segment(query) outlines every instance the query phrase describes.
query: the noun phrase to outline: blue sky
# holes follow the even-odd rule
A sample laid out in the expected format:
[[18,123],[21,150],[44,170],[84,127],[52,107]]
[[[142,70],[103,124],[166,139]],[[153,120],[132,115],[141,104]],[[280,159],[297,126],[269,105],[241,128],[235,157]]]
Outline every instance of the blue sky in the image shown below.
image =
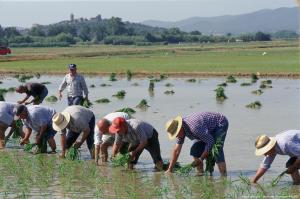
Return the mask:
[[12,0],[0,0],[0,25],[5,27],[9,26],[30,27],[34,24],[49,24],[69,19],[70,13],[74,13],[75,18],[90,18],[95,16],[101,14],[103,18],[109,18],[113,16],[121,17],[124,21],[139,22],[151,19],[165,21],[176,21],[196,16],[205,17],[226,15],[230,14],[232,15],[248,13],[263,9],[275,9],[281,7],[296,7],[298,5],[296,0],[195,0],[191,1],[187,0],[141,0],[137,1],[119,0],[115,0],[105,1],[101,0],[83,1],[66,0],[62,1],[56,0],[37,0],[33,1],[19,0],[20,1]]

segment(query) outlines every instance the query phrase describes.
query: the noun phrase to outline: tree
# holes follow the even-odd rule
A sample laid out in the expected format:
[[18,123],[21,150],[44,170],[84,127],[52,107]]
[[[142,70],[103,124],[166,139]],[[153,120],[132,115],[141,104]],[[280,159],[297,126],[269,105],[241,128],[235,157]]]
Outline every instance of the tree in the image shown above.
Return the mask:
[[108,29],[110,34],[113,35],[121,35],[125,33],[126,33],[126,31],[125,24],[123,23],[121,18],[115,17],[113,17],[108,20]]
[[272,35],[268,34],[261,32],[257,32],[254,37],[255,40],[258,41],[270,41],[271,40],[271,36]]
[[19,31],[14,27],[8,27],[4,29],[4,32],[7,39],[12,38],[18,36],[20,36],[21,35]]
[[195,31],[191,31],[190,34],[191,35],[201,35],[202,33],[200,31],[196,30]]
[[69,44],[75,44],[76,42],[72,35],[69,33],[61,33],[56,36],[56,40],[59,42],[65,42]]
[[294,38],[298,38],[299,35],[295,32],[294,31],[284,30],[280,30],[282,31],[275,32],[274,35],[275,38],[290,39]]
[[46,35],[44,30],[43,30],[41,26],[35,26],[33,27],[29,30],[28,34],[32,36],[45,36]]
[[84,25],[80,30],[79,37],[84,41],[90,41],[91,39],[91,29],[88,25]]

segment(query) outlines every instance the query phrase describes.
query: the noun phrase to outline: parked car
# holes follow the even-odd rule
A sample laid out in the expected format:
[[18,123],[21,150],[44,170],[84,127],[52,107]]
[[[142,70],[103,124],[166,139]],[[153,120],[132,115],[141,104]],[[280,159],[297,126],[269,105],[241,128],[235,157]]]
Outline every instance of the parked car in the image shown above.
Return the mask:
[[11,52],[10,48],[2,46],[0,46],[0,55],[12,54],[11,53]]

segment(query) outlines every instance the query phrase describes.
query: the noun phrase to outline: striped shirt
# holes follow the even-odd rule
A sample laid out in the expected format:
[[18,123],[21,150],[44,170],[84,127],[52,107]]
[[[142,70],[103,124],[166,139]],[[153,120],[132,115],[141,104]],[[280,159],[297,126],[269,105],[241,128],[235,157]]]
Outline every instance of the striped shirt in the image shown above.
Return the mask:
[[213,134],[217,128],[222,127],[222,126],[227,124],[227,120],[225,116],[219,113],[209,112],[198,112],[192,114],[185,117],[183,117],[183,122],[184,136],[182,137],[177,137],[176,143],[179,144],[183,144],[184,142],[185,137],[187,137],[192,140],[198,140],[202,141],[206,143],[206,146],[205,151],[209,151],[212,147],[215,142],[214,137],[213,139]]
[[136,119],[130,119],[126,121],[128,125],[128,130],[126,134],[122,135],[116,134],[115,141],[115,143],[127,142],[131,144],[135,145],[148,140],[148,139],[152,137],[154,128],[149,123]]
[[289,130],[285,131],[276,135],[275,137],[276,141],[275,149],[276,153],[274,156],[265,156],[265,157],[262,162],[261,165],[262,168],[268,169],[272,166],[271,165],[277,154],[282,155],[288,155],[291,157],[300,157],[300,130]]
[[88,90],[84,77],[78,74],[77,74],[73,77],[69,74],[67,74],[64,78],[60,86],[59,87],[59,91],[63,91],[66,87],[67,88],[68,96],[69,97],[83,96],[83,92],[86,97],[88,94]]
[[52,125],[52,118],[53,116],[56,112],[53,108],[39,105],[31,105],[33,106],[28,106],[27,109],[29,114],[27,118],[26,119],[22,119],[22,121],[25,127],[32,129],[34,132],[39,133],[41,127],[47,125]]

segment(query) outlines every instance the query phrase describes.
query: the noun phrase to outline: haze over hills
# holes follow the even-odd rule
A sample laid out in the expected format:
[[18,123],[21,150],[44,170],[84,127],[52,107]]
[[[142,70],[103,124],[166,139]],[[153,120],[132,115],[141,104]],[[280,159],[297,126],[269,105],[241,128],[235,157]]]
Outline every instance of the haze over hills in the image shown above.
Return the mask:
[[187,31],[188,32],[192,31],[197,30],[205,34],[223,34],[230,33],[237,34],[249,32],[255,32],[259,31],[268,32],[275,32],[281,30],[289,30],[299,32],[299,7],[294,7],[292,8],[280,8],[272,10],[268,9],[261,10],[254,12],[245,14],[237,15],[230,15],[211,17],[194,17],[179,21],[173,22],[161,21],[153,20],[149,20],[141,22],[143,24],[156,27],[170,28],[175,27],[179,28],[183,31]]

